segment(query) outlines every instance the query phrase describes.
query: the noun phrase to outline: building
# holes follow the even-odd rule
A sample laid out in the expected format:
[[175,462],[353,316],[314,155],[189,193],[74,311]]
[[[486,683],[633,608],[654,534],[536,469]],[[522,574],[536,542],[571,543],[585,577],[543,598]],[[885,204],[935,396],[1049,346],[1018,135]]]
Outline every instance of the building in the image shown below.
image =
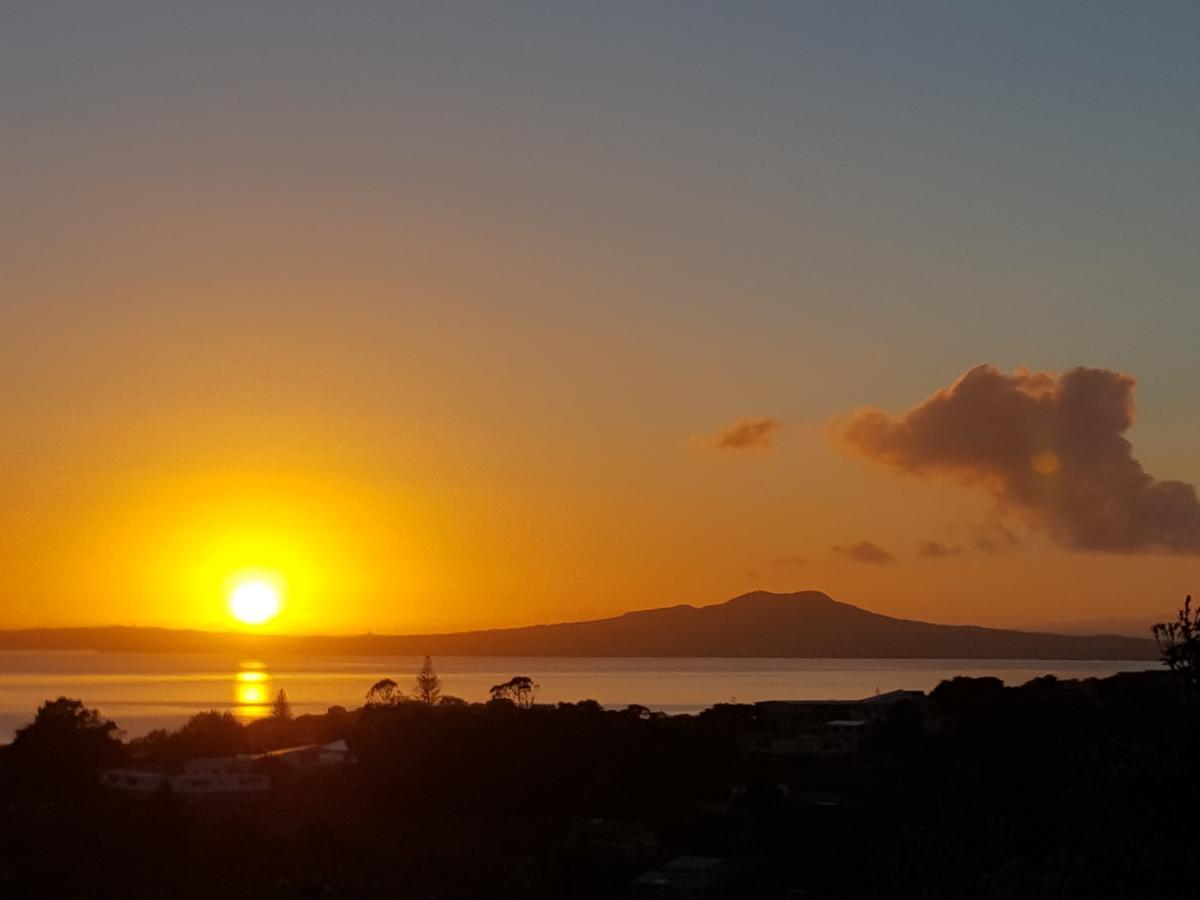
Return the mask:
[[101,772],[100,782],[103,786],[118,790],[139,793],[152,793],[162,790],[184,795],[223,795],[264,793],[271,789],[271,777],[260,770],[262,761],[276,758],[295,771],[312,771],[340,766],[352,759],[352,754],[345,740],[328,743],[295,747],[254,755],[196,759],[187,761],[181,774],[169,774],[159,771],[135,769],[112,769]]
[[670,860],[662,868],[643,873],[633,881],[633,896],[639,900],[687,900],[691,898],[709,898],[723,896],[731,878],[730,868],[724,859],[715,857],[681,856]]
[[186,763],[182,774],[171,774],[155,771],[128,769],[105,770],[100,777],[101,785],[118,790],[140,793],[153,793],[164,790],[183,795],[217,795],[262,793],[270,790],[270,777],[254,771],[255,759],[251,757],[230,757],[195,759]]
[[659,846],[653,830],[646,823],[596,817],[575,821],[565,843],[568,848],[587,858],[600,861],[645,859],[653,855]]
[[187,794],[251,793],[269,791],[271,784],[269,776],[255,771],[256,760],[252,757],[239,756],[233,757],[201,759],[193,760],[185,764],[184,774],[169,776],[172,791]]
[[808,736],[807,751],[812,753],[855,754],[861,749],[862,739],[868,732],[871,722],[865,719],[848,719],[828,721],[817,735]]
[[118,790],[141,793],[153,793],[163,789],[168,777],[162,772],[131,769],[111,769],[102,771],[100,777],[100,782],[103,786]]
[[756,733],[745,735],[740,742],[743,751],[759,755],[852,755],[861,751],[864,740],[895,704],[905,702],[914,704],[924,715],[929,701],[922,691],[895,690],[859,700],[828,700],[764,701],[754,704],[762,727]]
[[297,771],[309,771],[340,767],[353,759],[353,754],[345,740],[339,740],[324,744],[305,745],[266,752],[256,758],[260,760],[274,759],[282,761],[290,768]]

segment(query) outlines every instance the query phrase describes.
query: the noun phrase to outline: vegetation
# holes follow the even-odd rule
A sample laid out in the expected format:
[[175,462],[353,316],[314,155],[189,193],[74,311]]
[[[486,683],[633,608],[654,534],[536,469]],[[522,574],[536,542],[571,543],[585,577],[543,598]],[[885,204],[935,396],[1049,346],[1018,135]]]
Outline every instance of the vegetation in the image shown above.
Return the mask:
[[271,717],[279,721],[291,721],[293,717],[293,712],[285,691],[281,688],[278,692],[272,706]]
[[430,705],[438,703],[441,693],[441,682],[434,670],[431,657],[425,656],[422,668],[416,678],[415,698],[420,702]]
[[492,686],[488,691],[493,702],[507,702],[524,709],[532,707],[538,687],[528,676],[515,676],[508,681]]
[[45,797],[71,796],[92,785],[99,769],[120,764],[125,758],[125,748],[118,738],[119,730],[115,723],[105,719],[95,710],[86,708],[81,701],[60,697],[40,705],[31,724],[18,730],[12,744],[5,748],[5,758],[10,772],[21,772],[20,778],[9,783],[10,789]]
[[404,698],[403,692],[392,678],[384,678],[373,684],[366,694],[366,706],[371,707],[390,707],[402,702]]
[[[793,732],[764,707],[724,703],[695,716],[664,716],[639,707],[607,711],[594,702],[534,706],[532,680],[519,676],[497,686],[490,703],[374,702],[362,708],[241,723],[224,712],[198,713],[180,730],[122,743],[115,725],[74,699],[48,702],[0,755],[0,896],[96,896],[96,873],[123,861],[109,885],[124,897],[359,897],[388,896],[584,898],[629,897],[634,877],[677,855],[713,856],[730,862],[726,896],[990,898],[1190,896],[1177,864],[1200,851],[1192,820],[1200,802],[1200,783],[1191,775],[1200,745],[1197,717],[1170,673],[1147,672],[1079,682],[1043,677],[1016,688],[992,678],[956,678],[942,683],[927,697],[904,697],[879,708],[859,746],[833,753],[788,752]],[[301,777],[269,757],[260,764],[274,779],[270,795],[235,802],[97,791],[96,772],[108,766],[171,767],[192,758],[240,754],[344,738],[358,761],[352,766]],[[784,742],[781,752],[762,752],[772,739]]]
[[1194,698],[1200,683],[1200,610],[1192,610],[1192,598],[1190,594],[1185,599],[1183,607],[1179,610],[1175,621],[1153,625],[1153,632],[1159,646],[1163,662],[1182,678],[1190,696]]
[[462,704],[466,702],[457,697],[443,697],[440,677],[436,674],[431,657],[426,655],[422,667],[416,677],[412,696],[406,695],[393,678],[385,678],[378,681],[368,690],[365,700],[367,708],[391,708],[406,702],[417,702],[429,706],[445,703],[449,705]]

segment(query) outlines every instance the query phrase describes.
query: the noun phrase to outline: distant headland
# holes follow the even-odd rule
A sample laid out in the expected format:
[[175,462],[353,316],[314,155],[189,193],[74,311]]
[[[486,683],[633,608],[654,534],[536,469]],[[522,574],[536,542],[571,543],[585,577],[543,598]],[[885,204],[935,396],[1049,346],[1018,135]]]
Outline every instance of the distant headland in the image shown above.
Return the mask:
[[46,628],[0,631],[0,650],[85,650],[119,652],[273,653],[307,655],[402,655],[588,657],[703,657],[940,659],[1153,660],[1159,655],[1153,639],[1114,635],[1073,635],[929,623],[886,616],[838,601],[816,590],[784,594],[758,591],[708,606],[677,605],[589,621],[453,633],[406,635],[293,636],[133,627]]

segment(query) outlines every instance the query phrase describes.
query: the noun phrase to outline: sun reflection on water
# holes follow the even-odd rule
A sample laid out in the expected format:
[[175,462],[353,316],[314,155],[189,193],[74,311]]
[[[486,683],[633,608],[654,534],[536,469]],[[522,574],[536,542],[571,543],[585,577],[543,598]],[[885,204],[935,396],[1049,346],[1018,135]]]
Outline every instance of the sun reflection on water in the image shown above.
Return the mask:
[[269,676],[262,663],[254,661],[243,661],[235,675],[234,688],[234,702],[235,714],[242,718],[256,719],[266,717],[270,712],[269,692],[268,688]]

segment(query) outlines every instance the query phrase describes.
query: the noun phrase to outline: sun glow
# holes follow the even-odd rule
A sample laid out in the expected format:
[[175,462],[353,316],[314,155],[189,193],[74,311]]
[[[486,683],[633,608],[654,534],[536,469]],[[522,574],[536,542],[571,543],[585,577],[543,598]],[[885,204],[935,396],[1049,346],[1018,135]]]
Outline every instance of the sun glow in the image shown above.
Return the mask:
[[[399,579],[405,596],[428,582],[422,568],[414,563],[424,552],[407,537],[418,532],[408,513],[382,513],[380,496],[354,480],[316,480],[308,474],[284,471],[250,474],[223,470],[208,474],[155,475],[131,502],[129,517],[112,526],[111,545],[146,561],[139,577],[136,613],[141,618],[171,627],[253,631],[267,629],[281,633],[323,633],[360,630],[390,579]],[[231,603],[234,591],[249,581],[262,581],[274,587],[280,602],[277,616],[255,625],[235,615]],[[171,605],[160,602],[166,595],[176,599]]]
[[280,612],[281,602],[279,589],[267,580],[259,579],[252,579],[239,582],[230,594],[229,607],[234,618],[243,624],[254,625],[262,624],[274,618]]

